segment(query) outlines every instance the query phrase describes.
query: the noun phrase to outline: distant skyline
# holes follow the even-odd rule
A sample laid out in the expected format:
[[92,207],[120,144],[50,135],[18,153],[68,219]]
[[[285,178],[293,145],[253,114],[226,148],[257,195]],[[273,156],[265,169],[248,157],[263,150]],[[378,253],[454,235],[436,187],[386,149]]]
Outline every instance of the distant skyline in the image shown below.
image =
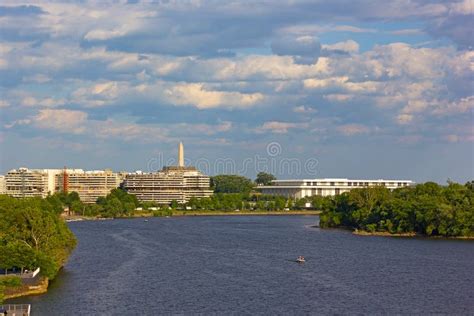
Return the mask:
[[[257,166],[258,157],[277,164],[286,159],[297,159],[302,165],[312,160],[311,170],[292,175],[267,167],[266,171],[274,171],[279,178],[323,177],[409,179],[419,182],[452,180],[462,182],[474,179],[474,37],[474,0],[448,1],[400,0],[388,1],[166,1],[145,4],[139,1],[58,3],[42,1],[7,1],[0,3],[0,174],[22,166],[33,168],[69,168],[129,170],[147,170],[176,158],[177,143],[184,142],[188,163],[208,161],[211,175],[218,170],[217,163],[233,160],[236,170],[253,179],[262,166]],[[278,152],[268,151],[276,143]]]

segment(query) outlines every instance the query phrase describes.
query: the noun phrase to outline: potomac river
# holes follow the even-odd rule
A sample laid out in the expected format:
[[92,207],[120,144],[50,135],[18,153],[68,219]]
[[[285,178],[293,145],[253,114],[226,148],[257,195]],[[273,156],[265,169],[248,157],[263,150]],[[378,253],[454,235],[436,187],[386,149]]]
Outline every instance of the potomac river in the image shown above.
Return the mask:
[[[69,224],[79,241],[77,248],[56,280],[51,285],[47,294],[10,300],[15,303],[32,303],[32,315],[134,315],[181,314],[397,314],[474,314],[474,242],[470,241],[396,238],[357,236],[342,230],[323,230],[311,227],[318,222],[318,216],[235,216],[207,217],[190,217],[135,219],[73,222]],[[293,261],[299,255],[304,255],[308,261],[302,265]]]

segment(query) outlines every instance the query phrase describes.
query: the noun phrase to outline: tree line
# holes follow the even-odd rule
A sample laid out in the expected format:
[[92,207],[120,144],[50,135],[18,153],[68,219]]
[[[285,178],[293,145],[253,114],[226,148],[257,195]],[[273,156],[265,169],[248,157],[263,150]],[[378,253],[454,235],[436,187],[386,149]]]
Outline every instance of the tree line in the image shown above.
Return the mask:
[[276,178],[272,175],[267,173],[262,172],[257,175],[255,182],[248,178],[237,175],[218,175],[211,178],[211,187],[215,193],[212,197],[199,199],[193,198],[186,204],[180,204],[176,201],[171,201],[170,205],[159,205],[154,202],[139,202],[136,197],[119,188],[112,190],[107,196],[98,198],[95,204],[85,204],[81,202],[79,196],[75,191],[68,194],[60,193],[56,193],[48,198],[55,205],[64,205],[68,207],[70,211],[78,215],[89,216],[97,216],[109,218],[120,217],[127,217],[132,216],[142,210],[149,211],[156,216],[168,216],[172,215],[173,210],[185,210],[190,208],[193,210],[208,210],[227,211],[239,209],[246,210],[282,210],[293,205],[293,201],[280,197],[264,196],[260,198],[256,197],[255,187],[259,184],[268,184]]
[[371,232],[408,233],[415,233],[428,236],[456,237],[461,236],[474,237],[474,180],[463,185],[450,181],[445,187],[432,182],[428,182],[414,186],[401,188],[391,191],[383,187],[374,187],[354,189],[349,192],[333,197],[321,198],[316,196],[314,201],[323,212],[320,216],[320,227],[346,227]]

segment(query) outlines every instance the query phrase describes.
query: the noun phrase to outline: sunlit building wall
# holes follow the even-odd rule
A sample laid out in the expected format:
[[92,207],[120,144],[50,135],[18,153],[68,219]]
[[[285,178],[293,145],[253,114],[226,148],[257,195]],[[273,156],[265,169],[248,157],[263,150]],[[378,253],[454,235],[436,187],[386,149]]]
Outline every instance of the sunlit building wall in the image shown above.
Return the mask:
[[114,189],[119,187],[121,182],[119,174],[115,173],[110,170],[103,170],[85,171],[81,169],[74,169],[64,171],[56,175],[56,191],[61,192],[65,189],[69,192],[77,192],[80,198],[83,203],[95,203],[99,197],[104,197]]
[[377,186],[382,186],[392,190],[398,188],[405,187],[413,184],[413,182],[409,180],[385,180],[381,179],[377,180],[357,180],[334,178],[336,179],[311,179],[289,180],[273,180],[271,185],[258,187],[263,194],[285,196],[285,197],[298,198],[308,197],[317,195],[320,196],[332,196],[348,192],[355,188],[359,188]]

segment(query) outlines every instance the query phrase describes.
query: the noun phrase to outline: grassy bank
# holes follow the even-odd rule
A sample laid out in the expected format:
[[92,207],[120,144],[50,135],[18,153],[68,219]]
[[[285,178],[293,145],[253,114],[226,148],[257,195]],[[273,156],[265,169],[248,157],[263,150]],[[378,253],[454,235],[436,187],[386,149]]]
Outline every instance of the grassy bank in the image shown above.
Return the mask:
[[221,211],[174,211],[172,216],[273,216],[296,215],[319,215],[321,211],[305,211],[295,210],[293,211],[242,211],[234,212],[236,211],[231,212]]
[[33,295],[37,295],[42,294],[47,292],[48,287],[49,283],[49,279],[45,277],[41,277],[35,285],[29,285],[23,284],[19,286],[7,287],[4,292],[4,299],[10,299],[24,296]]
[[[171,215],[180,217],[185,216],[266,216],[311,215],[318,215],[322,212],[313,210],[273,211],[206,211],[194,211],[174,210]],[[92,220],[102,220],[113,219],[111,218],[105,218],[93,216],[68,216],[64,219],[69,221]],[[121,216],[115,218],[138,218],[161,217],[165,216],[157,216],[150,212],[142,211],[144,212],[137,212],[132,215],[128,216]]]
[[448,236],[450,237],[442,236],[430,236],[419,234],[415,232],[398,233],[382,232],[372,232],[360,230],[354,230],[353,233],[354,235],[363,236],[370,236],[393,237],[405,237],[403,238],[411,237],[422,238],[437,239],[444,239],[465,240],[474,240],[474,236]]

